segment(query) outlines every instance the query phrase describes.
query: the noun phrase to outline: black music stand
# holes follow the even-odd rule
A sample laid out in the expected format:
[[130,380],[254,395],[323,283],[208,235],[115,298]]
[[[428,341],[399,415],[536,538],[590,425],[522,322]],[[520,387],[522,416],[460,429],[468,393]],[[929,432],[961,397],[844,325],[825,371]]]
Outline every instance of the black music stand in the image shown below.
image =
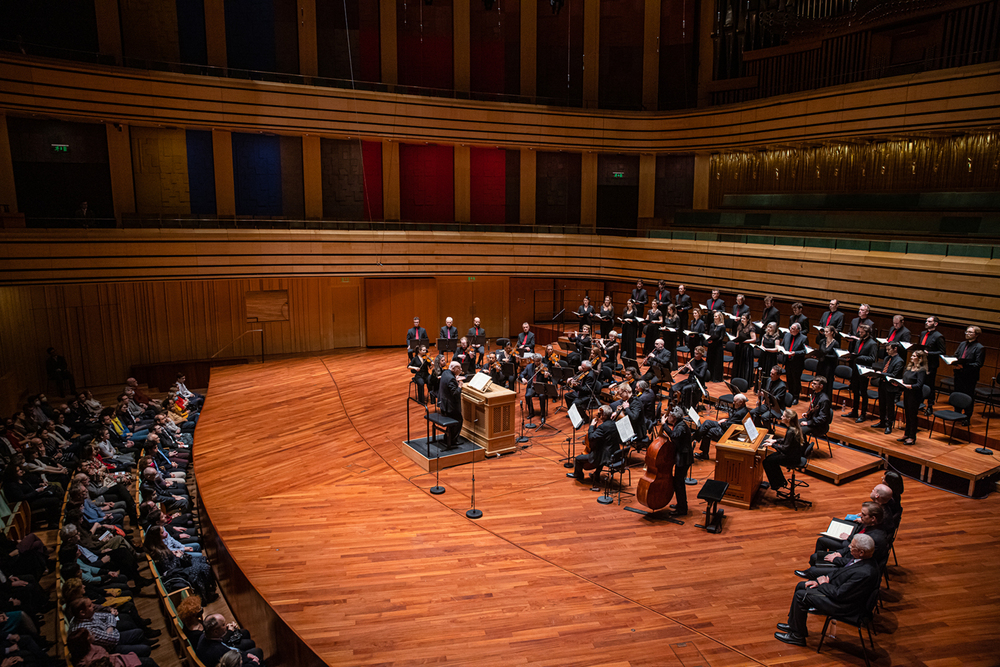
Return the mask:
[[438,338],[435,343],[435,346],[440,353],[445,353],[447,362],[449,359],[448,354],[453,355],[457,349],[458,339]]
[[[504,383],[510,378],[516,376],[515,366],[513,362],[501,362],[501,372],[504,378]],[[518,393],[517,383],[515,382],[514,392]],[[503,385],[506,387],[506,384]]]
[[[555,384],[543,382],[535,381],[532,386],[536,396],[545,396],[551,401],[558,402],[558,389]],[[548,426],[557,432],[561,432],[561,430],[556,428],[546,421],[546,419],[543,415],[542,420],[538,426],[539,430],[544,427]]]
[[[573,376],[572,370],[568,368],[558,365],[554,365],[550,367],[550,373],[553,378],[553,382],[560,387],[568,379]],[[552,414],[555,414],[565,407],[558,403]],[[557,396],[557,403],[558,401],[558,394]]]
[[[481,365],[486,352],[488,352],[487,345],[486,346],[487,340],[485,335],[479,335],[477,336],[466,336],[470,349],[475,349],[477,357],[476,365]],[[479,352],[480,348],[482,348],[484,352]]]
[[408,340],[407,346],[409,355],[412,360],[412,353],[419,353],[419,346],[425,344],[429,344],[429,340],[422,338],[420,339],[412,339]]
[[724,513],[724,509],[719,509],[718,504],[723,498],[729,487],[729,483],[719,480],[707,479],[697,496],[698,499],[707,500],[707,504],[705,512],[706,519],[704,525],[696,524],[696,528],[702,528],[711,533],[718,534],[722,528],[721,524]]

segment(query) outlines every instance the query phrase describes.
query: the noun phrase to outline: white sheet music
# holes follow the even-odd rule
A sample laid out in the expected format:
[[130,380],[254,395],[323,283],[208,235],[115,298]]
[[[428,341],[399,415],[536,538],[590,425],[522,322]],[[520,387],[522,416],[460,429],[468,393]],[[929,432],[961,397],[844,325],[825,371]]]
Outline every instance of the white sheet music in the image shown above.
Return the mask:
[[696,411],[693,407],[688,407],[688,414],[696,426],[700,426],[701,422],[700,417]]
[[838,357],[839,358],[844,356],[848,354],[850,354],[849,350],[836,349],[835,351]]
[[736,336],[730,333],[728,333],[726,334],[729,340],[731,341],[736,339]]
[[755,442],[759,434],[757,430],[750,417],[747,417],[743,424],[748,436],[749,436],[751,442]]
[[857,366],[859,374],[863,376],[875,373],[874,369],[858,364],[860,365]]
[[635,434],[631,422],[627,416],[623,416],[615,422],[616,427],[622,443],[628,442],[635,437]]
[[580,428],[584,423],[584,419],[580,412],[575,403],[573,403],[568,411],[568,415],[571,420],[572,426],[576,429]]
[[942,355],[940,355],[940,359],[946,363],[946,364],[951,365],[958,359],[957,357]]
[[757,328],[763,328],[763,322],[761,321],[756,321],[752,324]]
[[479,391],[486,392],[488,385],[492,383],[492,379],[489,375],[479,372],[468,382],[469,386]]
[[837,518],[833,518],[825,531],[819,534],[836,539],[846,539],[844,535],[851,535],[857,526],[857,524],[851,522],[847,522]]

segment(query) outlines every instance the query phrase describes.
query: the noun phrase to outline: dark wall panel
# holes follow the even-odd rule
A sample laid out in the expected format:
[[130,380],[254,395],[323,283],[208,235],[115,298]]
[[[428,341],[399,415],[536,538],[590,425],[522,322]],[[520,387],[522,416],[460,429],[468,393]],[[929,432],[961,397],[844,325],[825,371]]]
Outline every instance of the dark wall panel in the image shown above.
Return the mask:
[[343,220],[359,220],[366,219],[364,182],[365,178],[362,161],[362,147],[358,140],[343,140],[321,139],[321,150],[323,209],[323,218]]
[[453,148],[449,146],[402,144],[400,148],[400,215],[402,220],[422,222],[454,222],[454,159]]
[[303,157],[301,136],[280,136],[280,163],[281,183],[282,215],[287,218],[294,219],[301,219],[305,218],[304,200]]
[[320,76],[345,80],[380,81],[379,26],[379,3],[356,0],[347,0],[343,2],[321,2],[316,4],[317,25],[318,71]]
[[186,141],[191,214],[215,215],[217,211],[215,186],[213,141],[211,131],[186,130]]
[[470,80],[472,92],[518,94],[520,86],[520,8],[518,3],[497,1],[488,11],[483,3],[474,2],[470,4]]
[[431,4],[419,1],[397,0],[397,36],[398,80],[400,85],[451,90],[454,86],[453,25],[452,0],[437,0]]
[[[81,201],[87,200],[89,209],[95,217],[114,217],[105,125],[10,117],[7,120],[17,197],[20,210],[30,217],[72,217]],[[68,151],[54,151],[52,144],[68,145]]]
[[598,155],[597,204],[597,226],[605,228],[628,229],[636,229],[638,217],[639,167],[639,157],[632,155],[602,155]]
[[98,37],[94,2],[83,0],[10,0],[0,3],[0,39],[18,41],[28,54],[75,58],[74,51],[92,54],[98,52]]
[[275,70],[279,72],[291,73],[295,74],[299,73],[298,19],[298,0],[273,0],[275,56]]
[[543,225],[575,226],[580,224],[582,156],[577,153],[561,153],[539,152],[536,159],[536,224]]
[[602,0],[600,4],[599,55],[599,82],[598,95],[600,108],[625,109],[640,109],[642,104],[642,90],[644,23],[644,0]]
[[694,155],[657,156],[656,167],[654,211],[655,217],[667,219],[672,219],[675,209],[689,209],[693,204],[694,164]]
[[519,224],[520,220],[520,166],[521,156],[519,150],[505,150],[506,184],[506,204],[505,209],[506,224],[511,225]]
[[382,148],[381,143],[364,141],[362,145],[362,152],[364,176],[365,198],[365,219],[372,220],[384,220],[383,205],[382,168]]
[[539,97],[554,98],[578,103],[582,101],[583,63],[583,29],[584,1],[572,0],[565,3],[558,14],[553,13],[548,2],[537,2],[537,45],[536,90]]
[[471,222],[483,224],[504,224],[506,220],[506,151],[502,149],[494,149],[473,147],[470,151],[471,185]]
[[176,8],[178,24],[179,53],[181,62],[188,63],[207,65],[207,44],[204,9],[204,0],[176,0]]
[[240,133],[232,133],[232,140],[236,209],[236,214],[243,216],[283,216],[282,201],[281,154],[280,137]]
[[662,0],[660,28],[658,106],[660,110],[689,108],[697,105],[697,48],[696,3],[689,0]]
[[243,0],[239,2],[225,2],[225,16],[227,63],[230,68],[276,72],[275,14],[273,0]]

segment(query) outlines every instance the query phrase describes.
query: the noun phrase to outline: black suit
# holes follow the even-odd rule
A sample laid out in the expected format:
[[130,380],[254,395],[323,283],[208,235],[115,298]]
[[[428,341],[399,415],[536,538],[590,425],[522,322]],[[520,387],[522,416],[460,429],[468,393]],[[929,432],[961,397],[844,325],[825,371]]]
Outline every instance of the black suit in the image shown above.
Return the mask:
[[[852,537],[842,540],[821,535],[817,540],[816,551],[810,558],[810,565],[820,567],[842,567],[852,560],[850,553],[850,544]],[[877,525],[869,527],[861,527],[855,534],[865,534],[872,538],[875,544],[875,549],[873,558],[876,563],[880,563],[888,554],[889,546],[889,535],[885,526]],[[832,552],[836,552],[840,555],[831,563],[825,562],[825,557]],[[816,575],[825,573],[821,571]]]
[[826,393],[821,392],[812,396],[809,409],[805,413],[800,421],[806,421],[806,424],[802,425],[803,437],[810,435],[808,434],[822,435],[826,434],[832,421],[832,405],[831,400]]
[[912,349],[923,349],[927,354],[928,368],[924,383],[931,387],[931,394],[927,400],[927,407],[932,409],[935,401],[935,383],[937,371],[940,364],[940,356],[946,353],[945,340],[942,334],[936,330],[930,331],[925,329],[918,337]]
[[701,381],[702,385],[706,384],[710,378],[710,372],[707,361],[703,359],[693,359],[690,363],[690,371],[685,379],[673,385],[673,391],[680,393],[680,404],[685,407],[691,407],[701,400],[702,396],[701,390],[695,380],[695,376]]
[[797,401],[801,393],[801,376],[804,368],[806,336],[800,332],[794,339],[790,331],[789,332],[784,335],[781,345],[789,354],[783,354],[786,371],[786,383],[787,389],[791,394]]
[[777,308],[772,305],[763,312],[761,320],[761,331],[766,330],[768,324],[772,322],[779,326],[780,326],[780,314]]
[[880,422],[890,428],[895,415],[895,403],[898,399],[900,387],[890,382],[885,378],[900,378],[905,364],[903,357],[898,354],[892,357],[887,357],[878,366],[878,395],[880,418]]
[[668,379],[670,376],[670,370],[671,356],[670,351],[665,348],[652,351],[653,357],[650,361],[649,371],[640,378],[645,380],[651,384],[656,382],[656,375],[653,370],[654,367],[659,367]]
[[785,404],[785,399],[787,392],[785,383],[779,379],[773,382],[769,377],[761,387],[762,391],[768,392],[772,397],[762,396],[760,404],[750,412],[751,416],[761,423],[765,424],[779,420]]
[[[425,344],[429,342],[428,336],[426,330],[422,327],[412,327],[408,329],[406,339],[408,347],[411,340],[419,340],[421,344]],[[413,349],[408,352],[410,360],[414,356],[418,354],[419,350]]]
[[718,311],[725,312],[725,303],[724,299],[720,298],[711,298],[706,301],[707,308],[711,312]]
[[521,352],[521,353],[534,352],[535,342],[535,333],[530,331],[526,333],[522,331],[522,332],[518,334],[516,341],[515,349]]
[[457,420],[457,425],[450,427],[446,430],[446,440],[445,449],[455,447],[457,437],[461,430],[463,422],[461,399],[461,390],[453,373],[448,368],[442,372],[439,384],[439,410],[443,415]]
[[648,301],[647,291],[644,289],[634,288],[631,293],[632,299],[637,311],[637,316],[642,316],[645,310],[645,306]]
[[[525,393],[525,398],[527,406],[528,420],[533,419],[534,415],[534,397],[537,395],[534,388],[534,382],[545,383],[551,383],[552,380],[551,375],[546,375],[547,368],[543,365],[535,366],[537,365],[533,362],[526,365],[520,374],[520,378],[528,382]],[[548,395],[538,395],[540,406],[540,413],[542,418],[547,418],[547,411]]]
[[850,384],[852,396],[852,414],[858,413],[859,404],[861,406],[860,415],[862,419],[866,416],[868,409],[868,376],[862,376],[858,368],[859,364],[864,366],[871,367],[875,364],[878,350],[878,344],[873,338],[867,337],[859,340],[852,340],[850,346],[852,374]]
[[477,336],[485,336],[485,328],[481,327],[472,327],[468,329],[467,336],[469,338],[470,346],[477,354],[477,363],[482,363],[483,356],[485,353],[485,347],[481,345],[472,345],[472,337]]
[[588,439],[591,451],[576,457],[574,463],[574,476],[578,479],[583,480],[583,470],[594,470],[594,477],[595,481],[600,475],[603,468],[608,462],[612,454],[617,450],[620,443],[620,438],[615,423],[609,419],[595,426],[592,423],[588,430]]
[[581,305],[576,312],[580,317],[580,321],[581,329],[583,325],[589,325],[593,331],[592,322],[592,317],[595,311],[594,306],[585,306]]
[[789,323],[788,328],[790,328],[792,324],[798,323],[800,326],[800,334],[807,336],[809,329],[809,320],[804,314],[800,313],[798,315],[792,314],[789,317]]
[[599,405],[600,385],[595,372],[591,369],[577,385],[575,389],[564,394],[565,403],[568,410],[575,403],[582,415],[589,407]]
[[837,569],[829,574],[830,582],[808,589],[805,582],[801,582],[797,585],[789,611],[788,622],[791,633],[800,637],[807,637],[807,616],[809,608],[814,608],[825,614],[844,614],[854,612],[865,604],[878,585],[880,576],[878,568],[872,559],[866,559]]
[[869,326],[869,335],[873,338],[877,337],[877,328],[874,323],[869,317],[862,320],[858,317],[852,319],[850,327],[850,334],[853,336],[858,336],[858,326],[861,324],[865,324]]
[[[819,325],[824,327],[831,326],[837,331],[837,340],[840,340],[840,333],[843,327],[843,313],[838,310],[832,312],[828,310],[820,318]],[[818,330],[816,340],[817,344],[824,340],[826,335],[822,332]]]
[[742,424],[746,419],[749,413],[748,408],[744,405],[742,408],[733,410],[727,419],[720,423],[714,420],[703,420],[694,435],[696,438],[701,440],[700,449],[701,454],[708,456],[711,442],[719,440],[728,428],[736,424]]
[[682,331],[688,329],[688,313],[692,307],[691,297],[687,293],[683,294],[678,293],[674,297],[674,305],[680,319],[679,329]]
[[985,361],[985,347],[977,341],[970,343],[964,340],[958,347],[955,355],[957,359],[954,363],[954,383],[955,391],[970,396],[974,401],[963,411],[970,420],[973,413],[975,398],[975,389],[980,376],[980,370],[983,366]]
[[439,333],[439,338],[448,339],[458,339],[458,332],[457,327],[453,326],[450,327],[446,326],[441,326]]
[[675,450],[675,458],[673,474],[673,481],[676,509],[680,513],[686,513],[688,509],[686,494],[686,487],[685,480],[693,460],[692,436],[686,422],[680,420],[670,429],[670,434]]

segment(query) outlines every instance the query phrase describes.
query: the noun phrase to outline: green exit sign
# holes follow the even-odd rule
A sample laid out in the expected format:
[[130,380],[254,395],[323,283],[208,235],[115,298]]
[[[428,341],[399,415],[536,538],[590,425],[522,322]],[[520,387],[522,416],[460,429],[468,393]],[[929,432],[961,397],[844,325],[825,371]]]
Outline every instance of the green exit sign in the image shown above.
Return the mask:
[[613,178],[624,178],[624,171],[614,171],[612,172]]
[[348,283],[350,282],[350,278],[348,277],[342,277],[341,280],[342,283]]
[[475,276],[469,276],[468,279],[468,281],[473,282],[477,279],[476,278]]
[[52,151],[56,153],[69,153],[69,144],[51,144]]

